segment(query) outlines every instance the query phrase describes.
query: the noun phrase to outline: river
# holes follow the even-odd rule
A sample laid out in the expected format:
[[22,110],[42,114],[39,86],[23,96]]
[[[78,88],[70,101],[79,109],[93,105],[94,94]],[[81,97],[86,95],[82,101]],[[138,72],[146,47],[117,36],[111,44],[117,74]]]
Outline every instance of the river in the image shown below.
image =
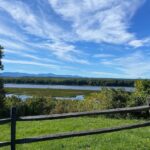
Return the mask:
[[[4,87],[9,88],[30,88],[45,89],[63,89],[78,90],[85,90],[98,91],[102,89],[104,87],[102,86],[83,86],[67,85],[47,85],[31,84],[5,84]],[[132,92],[134,91],[134,87],[112,87],[106,86],[106,88],[119,89],[124,89],[126,91]]]

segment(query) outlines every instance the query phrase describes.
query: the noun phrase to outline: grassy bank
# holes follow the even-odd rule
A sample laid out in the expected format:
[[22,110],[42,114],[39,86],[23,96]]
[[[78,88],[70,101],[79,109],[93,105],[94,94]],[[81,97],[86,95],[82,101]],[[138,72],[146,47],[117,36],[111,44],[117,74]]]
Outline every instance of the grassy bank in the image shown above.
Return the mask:
[[38,89],[22,88],[5,88],[6,93],[21,94],[23,94],[28,95],[42,97],[40,96],[44,97],[48,97],[53,96],[51,97],[60,96],[68,96],[68,97],[79,95],[87,95],[93,92],[94,92],[96,91],[82,90],[72,90],[56,89]]
[[[145,127],[147,128],[136,129],[112,133],[82,137],[71,138],[67,139],[50,141],[35,143],[31,144],[17,145],[17,150],[48,150],[46,149],[55,150],[109,150],[146,150],[150,149],[150,127]],[[53,134],[53,133],[73,131],[88,130],[96,129],[100,128],[109,127],[119,126],[120,125],[133,123],[142,122],[143,121],[135,120],[112,119],[97,117],[82,117],[84,118],[70,119],[50,121],[28,122],[21,122],[17,123],[17,138],[32,137],[42,135]],[[8,124],[6,125],[1,125],[0,128],[1,133],[0,134],[0,141],[7,140],[9,140],[10,136],[9,137],[10,131],[10,125]],[[4,150],[9,150],[9,146],[5,148],[1,148]]]

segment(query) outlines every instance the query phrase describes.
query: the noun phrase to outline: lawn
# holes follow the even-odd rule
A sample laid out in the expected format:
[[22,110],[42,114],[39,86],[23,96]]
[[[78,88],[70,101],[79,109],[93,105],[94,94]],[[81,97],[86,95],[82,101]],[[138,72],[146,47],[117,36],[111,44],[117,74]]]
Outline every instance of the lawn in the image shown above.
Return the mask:
[[[117,132],[98,135],[92,135],[83,137],[79,137],[49,141],[34,143],[21,145],[17,145],[17,150],[149,150],[150,148],[150,127],[144,127],[146,128],[135,129]],[[57,133],[61,133],[70,131],[74,131],[89,130],[107,127],[112,127],[121,125],[125,124],[125,125],[133,123],[142,122],[144,121],[142,120],[134,120],[116,119],[112,119],[101,117],[82,117],[82,118],[59,120],[48,121],[20,122],[17,123],[17,138],[32,137],[42,135],[52,134]],[[11,125],[7,124],[5,125],[1,125],[0,128],[0,141],[2,141],[9,140],[10,136],[10,126]],[[5,148],[0,148],[3,150],[9,150],[9,146]]]
[[71,90],[55,89],[38,89],[22,88],[5,88],[6,93],[18,94],[29,95],[34,96],[38,96],[42,97],[41,96],[47,97],[51,96],[54,97],[61,96],[59,97],[63,96],[61,97],[65,96],[63,97],[67,96],[69,97],[79,95],[87,95],[93,92],[94,92],[96,91],[82,90]]

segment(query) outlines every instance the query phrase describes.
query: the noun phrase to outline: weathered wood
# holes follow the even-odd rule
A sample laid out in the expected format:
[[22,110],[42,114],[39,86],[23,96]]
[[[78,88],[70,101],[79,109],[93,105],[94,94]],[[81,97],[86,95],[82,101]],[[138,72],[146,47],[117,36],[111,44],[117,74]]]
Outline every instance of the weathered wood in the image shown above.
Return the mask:
[[148,96],[147,99],[147,105],[149,105],[150,107],[150,96]]
[[150,106],[146,105],[146,106],[133,107],[127,108],[122,108],[112,109],[99,111],[85,112],[69,113],[60,114],[46,115],[33,116],[21,117],[17,118],[17,121],[31,121],[46,120],[60,119],[69,118],[78,117],[85,116],[100,115],[108,114],[123,113],[138,112],[144,111],[148,111],[150,108]]
[[[150,96],[148,96],[147,99],[147,105],[150,106]],[[150,109],[145,112],[147,112],[147,116],[150,116]]]
[[14,107],[12,107],[11,112],[11,150],[15,150],[16,148],[15,149],[16,144],[15,146],[16,142],[15,144],[16,136],[16,108]]
[[88,131],[74,132],[59,134],[50,135],[37,137],[30,138],[18,139],[16,140],[16,144],[21,144],[28,143],[37,142],[50,140],[61,139],[67,138],[74,137],[84,136],[97,134],[108,133],[115,132],[119,131],[132,129],[144,127],[150,126],[150,121],[148,122],[142,123],[129,125],[117,127],[111,128],[107,128],[94,130]]
[[8,123],[12,120],[10,118],[6,118],[4,119],[0,119],[0,125],[3,124]]
[[8,146],[12,143],[9,142],[0,142],[0,147]]

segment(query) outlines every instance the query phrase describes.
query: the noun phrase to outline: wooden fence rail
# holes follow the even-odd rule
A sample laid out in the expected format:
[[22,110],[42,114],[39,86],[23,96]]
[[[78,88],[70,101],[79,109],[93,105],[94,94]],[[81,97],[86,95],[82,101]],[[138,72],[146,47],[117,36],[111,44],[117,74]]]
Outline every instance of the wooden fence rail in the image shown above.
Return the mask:
[[97,111],[85,112],[69,113],[60,114],[46,115],[33,116],[21,117],[17,118],[17,121],[32,121],[47,120],[62,119],[68,118],[79,117],[85,116],[100,115],[112,114],[121,113],[128,113],[135,112],[148,111],[150,110],[150,106],[146,105],[146,106],[133,107],[129,108],[121,108],[113,109],[105,110]]
[[9,145],[11,146],[11,150],[15,150],[16,148],[16,144],[20,144],[36,142],[50,140],[67,138],[71,137],[84,136],[96,134],[109,133],[114,132],[131,129],[145,127],[150,126],[150,121],[149,121],[142,123],[129,125],[116,127],[111,128],[107,128],[94,130],[87,131],[73,132],[57,134],[52,135],[54,134],[44,136],[28,138],[18,139],[16,139],[16,121],[32,121],[45,120],[62,119],[69,118],[86,116],[97,115],[111,114],[120,113],[143,112],[142,111],[150,112],[150,104],[148,105],[136,107],[126,108],[121,108],[113,109],[98,111],[87,112],[69,113],[62,114],[46,115],[35,116],[19,117],[17,118],[16,112],[16,108],[14,106],[11,110],[11,113],[10,118],[2,119],[0,121],[0,125],[3,124],[10,122],[11,124],[11,141],[4,142],[0,142],[0,147],[9,146]]
[[9,118],[5,118],[7,119],[0,119],[0,125],[3,124],[10,122],[12,120]]

